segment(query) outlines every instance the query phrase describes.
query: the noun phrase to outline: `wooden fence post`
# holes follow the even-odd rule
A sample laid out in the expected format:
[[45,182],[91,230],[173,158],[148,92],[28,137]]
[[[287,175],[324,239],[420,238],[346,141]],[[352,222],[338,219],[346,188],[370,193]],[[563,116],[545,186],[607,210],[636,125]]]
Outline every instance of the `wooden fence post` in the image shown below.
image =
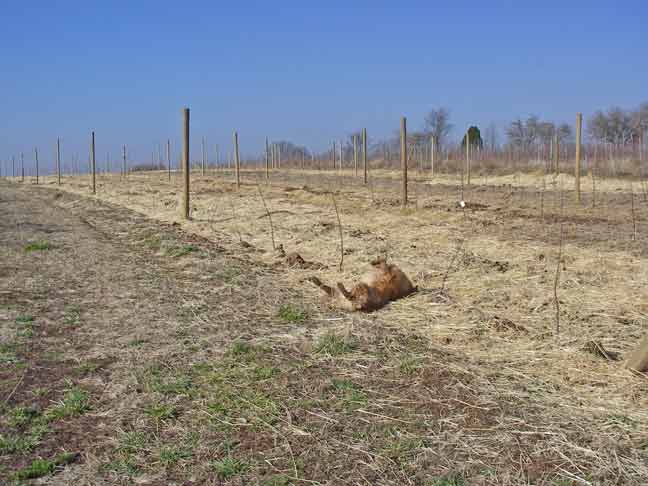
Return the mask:
[[337,142],[333,141],[332,152],[332,166],[334,172],[336,168],[336,143]]
[[190,109],[185,107],[183,110],[183,157],[182,159],[184,184],[183,185],[183,213],[184,219],[189,220],[190,218],[190,197],[189,193],[190,189],[190,155],[189,151],[190,125]]
[[234,141],[235,161],[236,184],[237,190],[240,189],[240,168],[239,147],[238,134],[235,130],[233,137]]
[[95,133],[96,132],[92,131],[91,136],[91,160],[92,182],[92,193],[96,195],[96,171],[95,148]]
[[367,184],[368,180],[367,156],[367,133],[366,128],[362,128],[362,150],[363,160],[364,180],[364,184]]
[[21,165],[21,182],[24,182],[24,177],[25,173],[24,168],[24,154],[22,151],[20,155]]
[[466,133],[465,139],[466,143],[466,165],[467,185],[470,186],[471,182],[471,153],[470,138],[469,129]]
[[123,161],[122,168],[122,173],[125,180],[127,176],[127,167],[126,163],[127,159],[127,150],[126,145],[123,145],[122,156],[122,163]]
[[553,145],[553,156],[554,172],[557,178],[560,172],[559,169],[559,143],[558,134],[556,133],[554,134]]
[[171,182],[171,154],[170,143],[170,139],[167,139],[166,150],[167,159],[168,175],[168,181]]
[[36,183],[38,186],[39,180],[39,168],[38,149],[36,148],[34,149],[35,153],[35,157],[36,173]]
[[353,147],[354,167],[354,176],[357,177],[358,175],[358,152],[357,135],[353,135]]
[[268,137],[266,137],[265,142],[265,176],[267,181],[269,178],[269,161],[270,157],[269,152],[269,148]]
[[90,140],[90,169],[92,172],[92,194],[97,194],[97,177],[96,175],[97,169],[95,157],[95,147],[94,132],[92,132],[92,136]]
[[60,146],[60,138],[57,138],[57,157],[56,161],[57,169],[57,182],[59,186],[61,183],[61,167]]
[[576,121],[576,144],[575,167],[575,186],[577,202],[580,203],[581,201],[581,187],[580,183],[581,163],[581,154],[582,122],[582,114],[577,112]]
[[15,178],[15,156],[12,156],[12,178]]
[[201,174],[204,178],[205,175],[206,167],[206,154],[205,137],[202,137],[201,143],[202,159]]
[[403,207],[407,206],[407,192],[408,188],[407,173],[408,166],[407,139],[406,118],[402,116],[401,120],[400,133],[401,157],[402,179],[402,203]]
[[431,171],[431,175],[434,176],[435,166],[436,145],[434,135],[431,136],[430,145]]

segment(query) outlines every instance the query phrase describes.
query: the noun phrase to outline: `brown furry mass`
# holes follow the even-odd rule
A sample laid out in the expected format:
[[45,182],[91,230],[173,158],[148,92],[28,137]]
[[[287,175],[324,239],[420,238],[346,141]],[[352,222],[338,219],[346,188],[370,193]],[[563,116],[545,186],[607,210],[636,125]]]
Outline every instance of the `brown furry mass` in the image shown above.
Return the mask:
[[336,287],[331,287],[324,284],[316,277],[311,277],[310,281],[324,291],[326,300],[332,305],[348,311],[363,311],[367,312],[379,309],[391,301],[407,296],[417,290],[401,269],[392,264],[388,264],[382,259],[371,262],[372,269],[361,278],[360,282],[349,291],[345,288],[343,284],[338,282]]

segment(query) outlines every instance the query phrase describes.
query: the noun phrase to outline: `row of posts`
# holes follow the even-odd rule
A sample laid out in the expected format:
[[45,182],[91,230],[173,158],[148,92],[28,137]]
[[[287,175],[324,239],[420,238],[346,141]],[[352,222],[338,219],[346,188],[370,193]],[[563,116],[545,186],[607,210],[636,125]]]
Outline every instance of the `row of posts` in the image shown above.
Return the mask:
[[[190,173],[189,166],[190,108],[183,108],[183,136],[182,169],[184,176],[183,214],[186,219],[190,218],[189,203]],[[402,179],[401,201],[403,206],[407,206],[408,198],[408,163],[407,122],[406,117],[402,117],[400,127],[400,144]],[[575,175],[575,189],[577,201],[581,202],[580,178],[581,160],[582,114],[578,113],[576,119],[576,150],[574,171]],[[280,165],[280,151],[274,143],[271,153],[267,137],[265,143],[265,176],[269,179],[270,159]],[[367,134],[366,129],[362,129],[361,139],[362,149],[363,182],[368,183],[367,150]],[[240,163],[238,133],[233,134],[236,187],[240,189]],[[96,194],[96,176],[95,133],[92,131],[90,157],[92,177],[92,193]],[[470,132],[468,131],[465,138],[466,142],[466,166],[467,184],[471,185],[471,147]],[[61,184],[61,172],[60,139],[57,138],[56,155],[57,184]],[[356,176],[358,171],[358,149],[357,136],[353,136],[354,169]],[[558,139],[556,134],[554,138],[554,167],[557,173],[558,167]],[[170,141],[167,141],[166,151],[168,166],[168,176],[171,180]],[[202,174],[205,175],[206,156],[205,151],[205,143],[203,137],[202,146]],[[38,148],[35,152],[36,172],[36,185],[39,181],[39,167]],[[24,180],[24,158],[21,152],[21,180]],[[123,146],[123,170],[126,171],[126,147]],[[432,170],[434,170],[434,139],[432,141]],[[342,148],[340,143],[340,166],[342,166]],[[333,164],[336,165],[334,144],[333,153]],[[302,169],[304,163],[302,152]]]

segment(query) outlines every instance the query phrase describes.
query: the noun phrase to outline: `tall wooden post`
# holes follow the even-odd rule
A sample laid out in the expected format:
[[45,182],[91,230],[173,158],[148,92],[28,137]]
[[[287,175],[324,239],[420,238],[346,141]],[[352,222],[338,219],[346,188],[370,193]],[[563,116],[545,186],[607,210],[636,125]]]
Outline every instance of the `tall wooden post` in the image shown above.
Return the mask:
[[353,135],[353,147],[354,167],[354,176],[357,177],[358,173],[358,152],[357,135]]
[[577,202],[580,203],[581,201],[581,187],[580,183],[581,163],[581,148],[582,126],[582,114],[577,112],[576,121],[576,144],[575,167],[575,186]]
[[239,148],[238,133],[234,132],[233,138],[234,142],[235,160],[236,185],[237,189],[240,189],[240,167]]
[[171,154],[170,141],[171,140],[167,139],[166,150],[167,161],[168,175],[168,180],[170,183],[171,179]]
[[556,176],[558,176],[560,171],[559,170],[559,142],[558,135],[556,132],[554,135],[552,150],[553,148],[553,158],[554,172]]
[[344,157],[343,156],[343,143],[341,140],[339,143],[339,159],[340,165],[339,169],[341,174],[343,170]]
[[274,169],[274,144],[270,144],[269,147],[269,157],[270,161],[269,163],[270,169]]
[[36,174],[36,183],[38,186],[39,180],[39,167],[38,150],[36,147],[34,150],[35,154],[35,158]]
[[61,167],[60,146],[60,138],[57,138],[57,154],[56,158],[57,176],[57,182],[59,186],[61,183]]
[[206,166],[206,152],[205,141],[205,137],[202,137],[201,144],[202,157],[201,174],[203,176],[205,176]]
[[470,186],[471,172],[471,159],[470,161],[471,155],[470,136],[469,131],[469,129],[466,133],[465,142],[466,140],[466,167],[467,181],[467,185]]
[[122,150],[122,171],[124,179],[126,179],[127,175],[127,149],[126,145],[123,145]]
[[362,152],[363,162],[364,180],[364,184],[367,184],[368,180],[367,154],[367,133],[366,128],[362,128]]
[[434,135],[431,136],[430,147],[430,151],[431,161],[430,159],[431,167],[431,175],[434,176],[435,166],[436,145]]
[[12,178],[15,178],[15,156],[12,156]]
[[24,154],[22,151],[20,155],[21,165],[21,182],[24,182],[24,177],[25,173],[24,168]]
[[402,204],[404,208],[407,204],[407,192],[408,188],[407,173],[408,166],[407,140],[406,117],[401,117],[400,136],[401,159],[402,177]]
[[332,152],[332,167],[335,172],[336,166],[336,143],[337,142],[333,141]]
[[189,220],[190,218],[190,198],[189,194],[190,188],[190,155],[189,151],[190,135],[190,109],[185,107],[183,110],[183,155],[182,159],[183,173],[183,213],[184,219]]
[[95,147],[95,133],[96,132],[92,131],[91,136],[91,154],[90,152],[91,160],[92,183],[92,193],[96,195],[96,170]]
[[277,144],[277,168],[280,169],[281,169],[282,157],[281,144]]
[[265,172],[266,180],[270,179],[269,178],[269,160],[270,156],[269,151],[269,146],[268,139],[266,136],[265,143]]
[[305,151],[303,148],[301,151],[301,168],[302,172],[304,170],[305,162]]

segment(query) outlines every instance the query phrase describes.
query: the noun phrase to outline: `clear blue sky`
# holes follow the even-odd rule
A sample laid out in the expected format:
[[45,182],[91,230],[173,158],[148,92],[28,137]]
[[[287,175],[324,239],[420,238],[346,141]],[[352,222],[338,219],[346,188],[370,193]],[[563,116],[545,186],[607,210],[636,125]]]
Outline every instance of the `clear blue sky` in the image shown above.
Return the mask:
[[586,118],[592,111],[614,105],[630,108],[648,99],[648,1],[466,1],[444,2],[349,1],[209,2],[112,1],[4,2],[0,5],[0,59],[0,161],[24,150],[30,160],[33,145],[38,145],[49,163],[57,135],[62,138],[65,159],[77,151],[85,161],[90,130],[96,130],[98,157],[101,161],[109,150],[115,157],[124,142],[135,156],[148,161],[153,146],[169,137],[178,149],[182,105],[192,109],[192,152],[196,157],[201,136],[229,151],[232,131],[238,129],[244,154],[260,153],[264,137],[289,140],[319,150],[356,129],[367,126],[370,137],[383,137],[398,127],[400,115],[407,116],[410,129],[421,128],[426,110],[443,105],[450,108],[456,136],[469,124],[484,126],[493,121],[501,127],[515,117],[536,114],[548,120],[573,122],[575,112],[582,111]]

